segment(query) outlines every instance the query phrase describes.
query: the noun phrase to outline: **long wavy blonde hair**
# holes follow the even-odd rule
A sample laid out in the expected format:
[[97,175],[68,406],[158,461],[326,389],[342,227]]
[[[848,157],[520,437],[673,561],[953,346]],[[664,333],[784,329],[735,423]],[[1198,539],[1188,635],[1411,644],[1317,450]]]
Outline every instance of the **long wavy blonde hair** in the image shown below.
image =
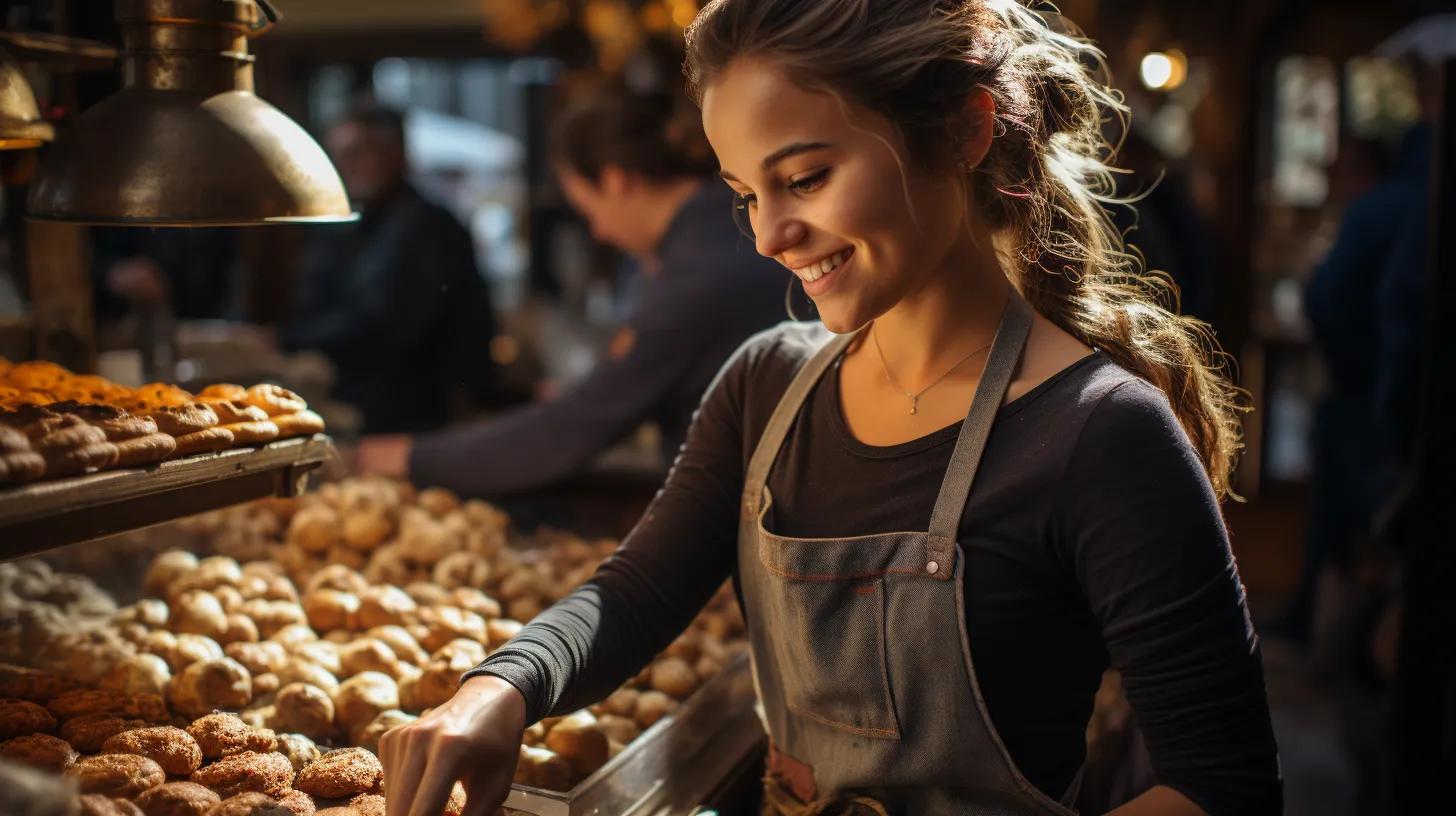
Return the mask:
[[687,29],[686,74],[695,99],[736,58],[749,55],[769,60],[803,86],[826,90],[885,117],[897,128],[912,159],[928,167],[947,160],[967,127],[962,113],[968,96],[978,88],[990,92],[995,104],[997,129],[988,154],[969,178],[969,199],[1009,248],[1015,285],[1040,314],[1164,392],[1195,447],[1219,499],[1234,496],[1229,481],[1238,455],[1245,396],[1225,375],[1229,362],[1205,323],[1178,314],[1178,292],[1166,274],[1145,271],[1102,205],[1115,203],[1112,158],[1116,150],[1103,135],[1104,117],[1126,118],[1120,94],[1096,78],[1106,70],[1102,54],[1063,17],[1032,11],[1014,0],[712,0]]

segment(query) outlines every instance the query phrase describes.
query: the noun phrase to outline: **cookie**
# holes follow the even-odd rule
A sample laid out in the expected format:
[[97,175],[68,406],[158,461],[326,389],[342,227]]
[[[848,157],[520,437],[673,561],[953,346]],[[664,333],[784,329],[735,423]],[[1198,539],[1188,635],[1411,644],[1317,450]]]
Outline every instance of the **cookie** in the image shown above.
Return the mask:
[[289,788],[294,776],[293,768],[287,757],[277,753],[263,753],[246,751],[225,756],[213,763],[194,772],[191,776],[191,781],[207,786],[226,798],[245,792],[254,791],[274,795],[280,794]]
[[118,456],[112,466],[117,468],[138,466],[163,460],[174,453],[177,447],[176,437],[158,432],[115,443],[118,450]]
[[62,724],[59,732],[61,737],[81,751],[87,753],[99,753],[106,741],[118,733],[135,728],[143,728],[149,725],[145,720],[108,713],[100,713],[78,716]]
[[99,794],[83,794],[76,798],[79,806],[77,816],[147,816],[135,803],[128,800],[109,797]]
[[197,719],[188,726],[186,732],[196,740],[206,759],[216,759],[226,754],[243,751],[266,752],[274,750],[278,741],[274,732],[266,729],[256,729],[243,722],[236,714],[217,712]]
[[170,776],[188,776],[202,765],[202,752],[196,741],[184,730],[169,725],[129,730],[119,733],[108,739],[102,746],[102,753],[134,754],[152,759]]
[[74,415],[105,432],[107,441],[118,442],[141,437],[158,432],[157,423],[152,418],[132,414],[124,409],[112,405],[63,402],[48,407],[53,411]]
[[114,797],[133,798],[145,791],[166,781],[165,773],[157,763],[145,757],[127,754],[103,754],[83,758],[65,770],[64,775],[75,780],[83,793],[96,793]]
[[278,385],[263,383],[248,388],[242,401],[261,408],[271,416],[294,413],[306,410],[309,406],[299,395]]
[[176,437],[176,448],[173,454],[173,458],[227,449],[233,445],[234,435],[223,427],[211,427],[204,430],[182,435]]
[[278,426],[281,438],[288,438],[309,435],[322,432],[326,426],[320,415],[310,410],[304,410],[294,413],[270,417],[274,424]]
[[44,454],[47,476],[77,475],[96,469],[110,467],[116,460],[120,452],[115,444],[105,441],[82,447],[51,451]]
[[15,737],[0,744],[0,759],[10,760],[53,772],[59,773],[70,767],[78,760],[79,754],[73,746],[64,740],[47,734],[31,734],[25,736]]
[[0,741],[40,732],[53,732],[57,725],[55,717],[43,707],[33,702],[16,699],[2,699],[0,703]]
[[63,693],[50,700],[46,707],[62,724],[74,718],[90,714],[109,714],[155,722],[167,719],[168,713],[161,697],[154,694],[130,694],[103,690],[82,689]]
[[5,425],[0,425],[0,454],[16,452],[31,452],[31,446],[28,437],[15,428]]
[[319,798],[339,798],[371,792],[382,779],[383,771],[380,761],[373,753],[361,748],[341,748],[329,752],[302,770],[294,784],[297,789]]
[[78,448],[106,442],[105,431],[91,425],[76,415],[53,413],[34,422],[24,428],[24,432],[30,440],[32,447],[35,451],[47,456],[53,451]]
[[293,812],[284,806],[278,799],[260,792],[244,792],[225,799],[207,812],[206,816],[293,816]]
[[147,816],[204,816],[211,809],[223,800],[218,794],[207,787],[188,781],[168,782],[148,790],[136,797],[136,803]]

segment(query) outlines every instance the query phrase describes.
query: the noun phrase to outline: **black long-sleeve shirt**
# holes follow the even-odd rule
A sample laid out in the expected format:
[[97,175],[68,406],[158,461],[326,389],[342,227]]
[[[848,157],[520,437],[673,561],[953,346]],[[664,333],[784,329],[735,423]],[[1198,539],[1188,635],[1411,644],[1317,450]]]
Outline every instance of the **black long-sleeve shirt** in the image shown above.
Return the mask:
[[583,381],[554,399],[515,409],[498,416],[415,438],[409,474],[417,483],[442,486],[470,496],[497,495],[535,488],[569,476],[647,420],[655,421],[662,431],[663,447],[670,457],[679,449],[695,407],[721,366],[746,338],[783,320],[788,273],[775,262],[761,256],[733,222],[731,191],[717,183],[707,183],[676,212],[656,252],[659,270],[643,282],[639,300],[624,327],[632,336],[631,348],[619,356],[603,359]]
[[[1278,769],[1258,650],[1219,507],[1197,456],[1161,391],[1094,353],[1000,409],[962,521],[967,629],[989,714],[1017,765],[1040,790],[1058,798],[1084,759],[1084,731],[1102,670],[1119,668],[1160,783],[1175,787],[1212,814],[1274,813],[1279,807]],[[735,539],[743,473],[769,417],[797,369],[826,335],[822,326],[786,325],[754,338],[732,359],[705,398],[667,483],[619,550],[587,584],[539,617],[474,671],[502,676],[525,694],[531,719],[571,710],[606,696],[676,637],[736,565]],[[836,366],[820,381],[786,439],[768,485],[776,500],[769,528],[789,536],[838,537],[926,527],[961,423],[901,445],[874,448],[852,438],[839,408]]]

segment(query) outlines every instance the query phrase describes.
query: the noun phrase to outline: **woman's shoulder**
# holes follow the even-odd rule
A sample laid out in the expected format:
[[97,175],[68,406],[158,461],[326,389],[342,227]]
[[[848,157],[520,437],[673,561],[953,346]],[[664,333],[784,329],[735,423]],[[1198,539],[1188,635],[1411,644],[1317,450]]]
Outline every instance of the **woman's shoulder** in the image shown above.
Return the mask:
[[719,377],[719,389],[727,391],[726,397],[741,406],[776,405],[801,367],[835,335],[817,321],[785,321],[753,335],[743,342],[725,365]]

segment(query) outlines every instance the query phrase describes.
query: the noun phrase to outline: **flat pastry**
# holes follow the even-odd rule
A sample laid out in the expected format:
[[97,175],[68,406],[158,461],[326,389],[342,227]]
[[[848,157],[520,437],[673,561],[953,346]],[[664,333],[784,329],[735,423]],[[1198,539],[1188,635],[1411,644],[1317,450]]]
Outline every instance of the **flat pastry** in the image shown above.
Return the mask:
[[176,438],[168,434],[158,432],[114,443],[118,450],[118,456],[112,467],[133,467],[160,461],[170,456],[176,451],[178,444]]
[[44,475],[46,466],[45,458],[31,450],[0,453],[0,485],[9,485],[20,484],[36,480]]
[[229,430],[234,436],[234,445],[242,446],[247,445],[258,445],[276,440],[280,435],[280,429],[274,422],[266,420],[241,422],[218,426]]
[[134,415],[123,409],[112,405],[91,403],[85,404],[72,401],[64,401],[47,407],[51,411],[75,415],[88,423],[102,429],[106,434],[107,441],[119,442],[158,433],[157,421],[149,417]]
[[223,450],[232,446],[235,438],[231,432],[221,427],[211,427],[195,432],[181,435],[176,437],[176,448],[172,456],[178,457]]
[[325,427],[325,423],[320,415],[310,410],[303,410],[293,413],[274,416],[270,418],[279,429],[279,438],[287,438],[321,433]]
[[200,397],[199,401],[209,406],[218,416],[219,424],[226,425],[244,422],[265,421],[269,418],[267,412],[260,408],[237,400],[225,399],[213,397]]
[[200,402],[191,402],[186,404],[160,407],[146,411],[146,415],[155,420],[159,431],[179,437],[212,428],[218,425],[218,418],[212,408]]
[[107,441],[105,431],[90,424],[75,415],[54,414],[41,418],[26,426],[23,430],[27,437],[31,440],[32,448],[46,456],[52,450],[75,448]]
[[307,403],[297,394],[280,386],[266,383],[254,385],[247,390],[243,401],[261,408],[271,416],[294,413],[307,409]]

